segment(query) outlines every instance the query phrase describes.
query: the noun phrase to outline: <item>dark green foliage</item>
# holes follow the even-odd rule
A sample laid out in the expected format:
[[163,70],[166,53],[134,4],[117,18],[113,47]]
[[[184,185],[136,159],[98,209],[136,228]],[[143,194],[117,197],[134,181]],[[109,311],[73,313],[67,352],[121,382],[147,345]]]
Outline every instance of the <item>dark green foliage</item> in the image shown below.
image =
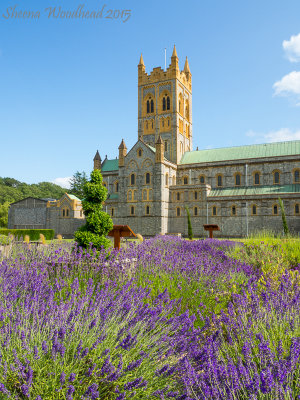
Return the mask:
[[8,220],[8,216],[9,202],[5,202],[4,204],[0,205],[0,227],[7,227]]
[[188,236],[189,240],[192,240],[193,238],[193,234],[191,220],[190,214],[189,210],[187,206],[185,206],[186,212],[187,212],[188,226]]
[[83,189],[84,185],[88,182],[88,179],[86,174],[84,171],[82,172],[77,171],[73,176],[70,181],[70,188],[69,193],[70,193],[76,196],[80,199],[82,199],[84,198],[84,194]]
[[50,198],[59,199],[66,191],[66,190],[55,184],[48,182],[43,182],[36,184],[27,184],[23,182],[18,181],[12,178],[0,178],[0,204],[7,202],[11,203],[17,201],[21,200],[27,197],[46,198]]
[[28,235],[31,241],[36,241],[40,239],[40,234],[44,235],[46,240],[52,240],[54,237],[55,233],[53,229],[0,229],[0,235],[4,235],[8,236],[9,234],[10,233],[15,236],[15,238],[25,237],[25,235]]
[[289,231],[286,218],[283,202],[282,202],[281,198],[278,198],[279,203],[281,210],[282,220],[284,232],[285,235],[288,235],[289,233]]
[[98,249],[103,246],[105,248],[109,247],[111,241],[105,237],[109,231],[113,229],[113,223],[109,215],[102,210],[103,204],[107,197],[107,189],[102,184],[102,176],[100,170],[94,170],[91,174],[91,180],[85,183],[83,187],[83,194],[84,200],[82,201],[82,205],[86,219],[86,224],[81,227],[74,235],[75,239],[79,246],[86,248],[92,243],[93,247]]

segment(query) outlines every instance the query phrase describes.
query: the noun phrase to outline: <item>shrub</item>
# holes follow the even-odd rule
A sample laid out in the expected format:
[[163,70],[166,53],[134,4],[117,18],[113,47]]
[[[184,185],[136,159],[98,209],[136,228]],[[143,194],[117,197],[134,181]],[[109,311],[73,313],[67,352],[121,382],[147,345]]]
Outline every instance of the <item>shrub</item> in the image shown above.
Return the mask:
[[102,176],[100,170],[94,170],[91,174],[91,180],[85,184],[83,189],[85,197],[82,203],[82,205],[86,219],[86,224],[79,228],[79,230],[75,232],[74,237],[78,245],[85,248],[89,247],[91,243],[95,248],[99,249],[102,247],[106,248],[110,246],[110,240],[105,237],[109,231],[113,229],[113,223],[111,217],[102,210],[103,204],[107,197],[107,189],[102,184]]

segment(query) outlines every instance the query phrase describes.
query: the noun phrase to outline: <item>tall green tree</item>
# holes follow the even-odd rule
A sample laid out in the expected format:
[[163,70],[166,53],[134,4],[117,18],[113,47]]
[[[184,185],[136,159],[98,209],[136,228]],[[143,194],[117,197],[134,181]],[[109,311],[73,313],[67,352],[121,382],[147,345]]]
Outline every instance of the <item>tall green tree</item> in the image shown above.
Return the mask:
[[187,206],[185,206],[186,212],[187,212],[188,226],[188,236],[189,240],[192,240],[193,238],[193,234],[191,220],[190,214],[189,210]]
[[109,231],[113,229],[113,223],[110,216],[102,210],[103,204],[107,197],[107,189],[102,184],[102,176],[100,170],[92,170],[90,181],[86,182],[83,188],[83,195],[82,206],[86,220],[86,224],[84,225],[74,234],[75,240],[79,246],[86,248],[92,243],[93,247],[100,249],[103,245],[104,249],[110,246],[110,240],[105,237]]
[[70,188],[69,193],[73,194],[79,198],[79,199],[83,199],[84,197],[84,193],[83,189],[84,185],[88,182],[88,178],[86,173],[84,171],[82,172],[77,171],[73,176],[70,181]]
[[287,236],[289,232],[288,226],[285,213],[283,201],[282,202],[281,198],[278,198],[279,203],[281,210],[282,220],[284,232],[285,236]]
[[7,228],[8,218],[9,202],[6,201],[4,204],[0,205],[0,227],[2,227]]

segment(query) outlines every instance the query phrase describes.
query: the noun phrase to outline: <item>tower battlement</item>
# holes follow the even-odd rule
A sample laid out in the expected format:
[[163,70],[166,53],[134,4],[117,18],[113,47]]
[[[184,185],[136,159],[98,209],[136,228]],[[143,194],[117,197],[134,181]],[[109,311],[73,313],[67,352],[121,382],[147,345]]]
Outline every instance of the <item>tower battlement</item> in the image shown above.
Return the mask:
[[138,65],[138,85],[141,86],[166,81],[172,79],[176,79],[184,85],[188,90],[192,91],[192,76],[189,69],[187,59],[185,63],[184,70],[180,71],[178,63],[178,59],[175,47],[171,58],[171,62],[166,70],[166,71],[160,67],[156,67],[149,73],[146,72],[146,70],[142,55],[141,54],[140,62]]

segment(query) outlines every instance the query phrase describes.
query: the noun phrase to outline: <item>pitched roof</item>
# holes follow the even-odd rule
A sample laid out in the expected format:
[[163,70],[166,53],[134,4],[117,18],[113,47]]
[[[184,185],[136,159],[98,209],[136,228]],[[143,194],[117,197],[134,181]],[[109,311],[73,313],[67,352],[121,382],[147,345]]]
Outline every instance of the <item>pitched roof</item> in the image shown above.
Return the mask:
[[72,194],[70,194],[66,193],[69,198],[73,200],[81,201],[79,198]]
[[213,162],[237,160],[258,158],[269,157],[295,155],[300,155],[300,139],[295,141],[291,141],[271,143],[241,146],[222,148],[203,150],[186,152],[181,159],[180,164],[208,163]]
[[288,194],[295,193],[300,193],[300,184],[292,184],[288,185],[258,186],[239,187],[235,187],[223,188],[212,189],[207,197],[224,197],[243,196],[260,195],[277,194],[290,193]]
[[118,171],[119,167],[119,161],[120,160],[116,159],[111,160],[105,159],[101,167],[101,172],[116,171]]

